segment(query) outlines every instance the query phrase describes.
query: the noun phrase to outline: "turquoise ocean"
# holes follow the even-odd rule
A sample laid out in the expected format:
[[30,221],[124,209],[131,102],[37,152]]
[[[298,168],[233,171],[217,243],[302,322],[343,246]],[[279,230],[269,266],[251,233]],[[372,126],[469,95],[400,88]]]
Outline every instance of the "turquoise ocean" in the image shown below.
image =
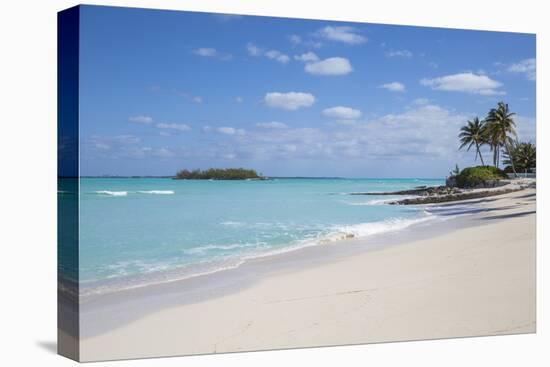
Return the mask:
[[[435,219],[437,215],[421,206],[388,205],[396,196],[368,195],[349,195],[358,192],[382,192],[409,189],[420,186],[434,186],[444,184],[444,179],[352,179],[330,178],[278,178],[262,181],[173,180],[168,178],[81,178],[79,186],[80,213],[79,232],[79,265],[78,276],[83,294],[94,294],[122,287],[136,287],[146,284],[187,278],[237,267],[249,259],[290,251],[309,246],[317,246],[352,237],[368,238],[373,235],[397,231]],[[61,182],[59,195],[73,201],[75,196],[65,191]]]

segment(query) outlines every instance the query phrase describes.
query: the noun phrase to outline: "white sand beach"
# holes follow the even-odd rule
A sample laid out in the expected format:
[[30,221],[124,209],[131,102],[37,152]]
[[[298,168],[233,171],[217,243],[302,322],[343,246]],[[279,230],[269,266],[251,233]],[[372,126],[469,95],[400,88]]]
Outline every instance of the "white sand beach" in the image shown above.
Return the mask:
[[81,339],[81,361],[191,354],[197,354],[412,340],[535,332],[535,257],[536,253],[535,230],[535,189],[529,189],[477,201],[482,211],[467,218],[467,225],[430,238],[406,240],[399,244],[371,250],[298,269],[294,268],[282,269],[233,292],[218,295],[214,294],[202,301],[172,306],[146,314],[109,331]]

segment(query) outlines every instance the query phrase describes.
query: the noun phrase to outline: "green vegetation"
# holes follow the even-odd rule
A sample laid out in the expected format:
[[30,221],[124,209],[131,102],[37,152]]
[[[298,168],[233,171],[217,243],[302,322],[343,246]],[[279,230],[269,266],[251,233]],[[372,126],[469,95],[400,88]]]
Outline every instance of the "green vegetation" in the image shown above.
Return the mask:
[[467,125],[462,127],[459,136],[461,144],[459,150],[467,146],[467,150],[469,151],[471,147],[475,145],[476,150],[476,154],[475,159],[476,161],[478,156],[480,157],[482,165],[485,166],[485,164],[481,153],[480,148],[486,141],[484,125],[484,121],[480,121],[478,117],[476,117],[471,121],[467,121]]
[[223,169],[211,168],[206,170],[202,170],[198,169],[190,171],[185,169],[180,171],[176,174],[175,179],[196,179],[233,180],[258,179],[263,179],[255,170],[240,168],[233,168]]
[[505,153],[503,163],[505,166],[504,172],[512,172],[512,162],[516,163],[515,164],[515,169],[521,172],[527,173],[531,173],[536,166],[536,147],[534,144],[515,141],[511,144],[510,153]]
[[[531,172],[536,166],[536,147],[530,143],[522,143],[517,141],[516,124],[514,120],[515,113],[510,112],[508,104],[503,102],[499,102],[496,107],[490,110],[483,121],[476,117],[461,128],[458,136],[461,144],[459,149],[466,148],[468,152],[472,147],[475,147],[475,153],[474,162],[479,155],[483,167],[487,167],[484,161],[481,149],[484,145],[489,146],[493,156],[493,167],[499,169],[500,158],[501,152],[503,155],[505,168],[504,172],[510,172],[517,176],[517,170],[524,172]],[[455,178],[460,175],[455,172],[451,172],[451,178]],[[476,172],[480,177],[485,175],[480,172]]]
[[451,171],[449,173],[451,177],[456,177],[460,172],[460,170],[458,164],[455,164],[455,168]]
[[[510,154],[510,144],[512,140],[511,136],[517,136],[515,129],[515,123],[512,117],[516,114],[510,112],[508,105],[503,102],[499,102],[498,107],[490,110],[485,120],[486,122],[486,126],[484,130],[487,140],[492,148],[493,152],[493,161],[495,166],[498,167],[498,163],[500,159],[500,148],[504,147],[505,153]],[[512,170],[514,174],[516,173],[513,160],[512,158],[511,163]]]
[[477,166],[475,167],[469,167],[462,170],[459,174],[455,176],[456,182],[458,187],[474,187],[479,185],[484,184],[490,181],[497,181],[507,177],[504,171],[492,166]]

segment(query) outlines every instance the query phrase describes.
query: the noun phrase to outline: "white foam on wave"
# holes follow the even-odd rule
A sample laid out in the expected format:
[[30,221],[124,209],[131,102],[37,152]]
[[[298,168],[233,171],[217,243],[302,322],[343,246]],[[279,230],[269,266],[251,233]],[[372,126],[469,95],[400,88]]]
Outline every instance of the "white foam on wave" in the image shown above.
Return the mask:
[[221,250],[224,251],[243,248],[251,248],[249,247],[260,248],[266,245],[264,242],[260,242],[256,243],[238,243],[222,245],[223,244],[211,244],[197,247],[183,250],[184,254],[192,255],[201,254],[212,251],[217,251]]
[[328,233],[321,234],[315,237],[295,241],[289,245],[283,247],[275,248],[270,250],[247,254],[241,259],[245,261],[253,259],[278,255],[309,247],[339,242],[355,238],[363,238],[374,235],[388,233],[403,230],[411,226],[439,219],[439,217],[425,213],[424,216],[410,219],[400,218],[390,219],[378,222],[363,223],[351,225],[333,226]]
[[437,218],[428,214],[418,218],[404,219],[406,218],[398,218],[388,219],[383,221],[340,226],[335,227],[331,237],[338,239],[340,238],[338,237],[351,238],[365,237],[373,235],[398,231],[405,229],[413,225],[428,222]]
[[354,206],[361,206],[382,205],[386,205],[392,202],[398,201],[399,200],[416,198],[419,196],[406,196],[400,195],[402,196],[399,196],[381,199],[374,199],[366,201],[358,202],[346,202],[346,204]]
[[231,227],[241,227],[246,225],[246,223],[245,222],[237,221],[225,221],[220,223],[221,225]]
[[[417,224],[426,223],[433,220],[447,219],[425,212],[424,216],[412,218],[395,218],[377,222],[362,223],[350,225],[338,225],[331,227],[329,231],[322,233],[317,236],[294,241],[284,246],[269,249],[266,243],[262,242],[250,243],[216,244],[210,244],[183,250],[184,255],[196,255],[241,249],[249,249],[240,253],[231,253],[221,254],[220,258],[197,263],[190,268],[184,267],[178,270],[164,264],[138,264],[134,263],[129,265],[147,268],[140,271],[147,274],[155,274],[160,271],[160,275],[155,276],[146,280],[140,276],[137,282],[131,281],[113,285],[86,287],[80,289],[81,296],[91,296],[106,293],[116,292],[117,290],[139,288],[150,285],[182,280],[216,273],[237,268],[249,261],[256,259],[279,255],[314,246],[333,244],[337,245],[343,241],[355,238],[364,238],[374,235],[394,232],[403,230]],[[126,272],[128,264],[118,264],[122,275]],[[167,270],[174,273],[168,276]]]
[[102,190],[94,192],[101,195],[114,196],[127,196],[129,192],[125,191],[113,191]]
[[[80,302],[86,302],[86,298],[101,295],[119,292],[117,291],[137,289],[149,286],[160,284],[170,283],[198,277],[217,273],[223,271],[235,269],[245,263],[245,259],[236,259],[236,258],[231,261],[224,262],[222,266],[221,263],[217,263],[214,267],[206,267],[202,270],[196,272],[188,273],[185,272],[184,275],[178,275],[171,277],[163,276],[150,278],[145,280],[140,277],[140,281],[135,282],[130,280],[121,283],[90,286],[81,286],[79,289],[79,295],[82,297]],[[164,266],[159,266],[162,270],[166,270]],[[148,272],[154,274],[156,271]],[[200,266],[205,264],[196,264]],[[87,282],[80,282],[85,284]]]
[[163,195],[171,195],[175,194],[175,191],[171,190],[150,190],[148,191],[138,191],[138,193],[144,194]]

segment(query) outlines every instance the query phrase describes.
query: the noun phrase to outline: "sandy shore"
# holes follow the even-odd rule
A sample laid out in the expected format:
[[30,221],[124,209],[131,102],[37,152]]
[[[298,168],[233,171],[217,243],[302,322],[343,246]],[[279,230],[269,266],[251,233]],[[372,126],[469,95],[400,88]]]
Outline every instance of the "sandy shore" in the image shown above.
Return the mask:
[[400,244],[337,258],[300,269],[294,267],[280,270],[231,292],[216,294],[197,302],[182,302],[150,313],[108,331],[81,339],[80,360],[97,360],[303,347],[409,340],[535,332],[535,189],[529,189],[510,194],[474,201],[480,208],[478,213],[468,216],[461,227],[429,238],[412,239]]

